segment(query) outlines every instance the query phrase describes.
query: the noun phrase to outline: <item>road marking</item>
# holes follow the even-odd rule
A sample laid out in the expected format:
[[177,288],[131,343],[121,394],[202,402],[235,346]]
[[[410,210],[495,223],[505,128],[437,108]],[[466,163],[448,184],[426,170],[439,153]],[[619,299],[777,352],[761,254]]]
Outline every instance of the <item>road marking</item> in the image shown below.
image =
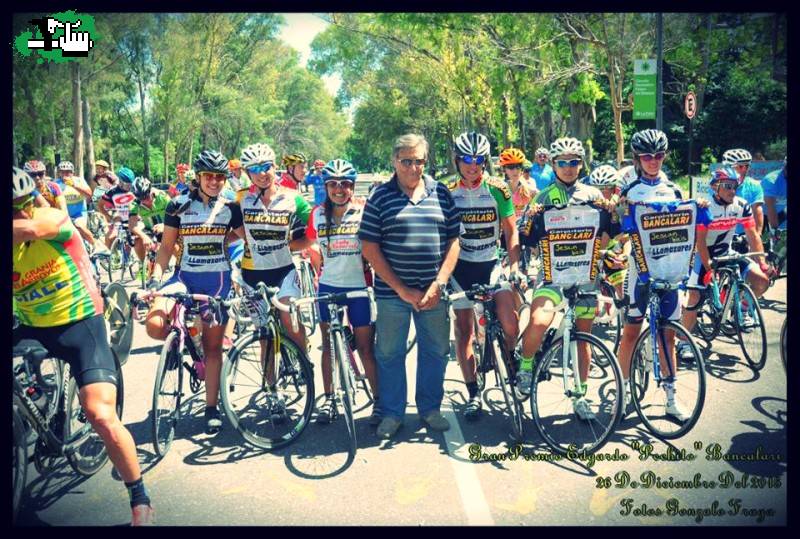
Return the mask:
[[443,402],[442,413],[450,423],[450,430],[443,432],[450,462],[453,469],[468,525],[495,525],[484,493],[473,464],[465,461],[466,457],[456,453],[466,453],[465,442],[456,415],[449,404]]

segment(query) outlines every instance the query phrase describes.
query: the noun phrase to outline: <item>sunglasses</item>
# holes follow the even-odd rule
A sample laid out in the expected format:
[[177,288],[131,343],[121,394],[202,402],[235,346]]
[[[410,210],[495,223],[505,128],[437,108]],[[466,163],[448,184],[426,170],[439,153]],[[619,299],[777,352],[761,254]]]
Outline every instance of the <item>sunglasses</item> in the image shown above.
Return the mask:
[[573,167],[577,167],[581,163],[581,159],[574,159],[570,160],[555,160],[556,166],[560,168]]
[[400,159],[399,161],[401,165],[407,168],[413,165],[420,166],[425,166],[427,159]]
[[205,172],[200,172],[196,175],[200,178],[204,177],[208,180],[214,180],[218,182],[222,182],[226,181],[227,177],[225,173]]
[[523,165],[519,164],[511,164],[509,165],[505,165],[504,168],[507,169],[521,169]]
[[44,172],[35,172],[37,173],[32,173],[30,174],[32,178],[42,178],[46,175],[45,174]]
[[738,169],[744,168],[748,168],[750,165],[750,163],[739,163],[734,165],[734,167]]
[[12,204],[12,208],[17,211],[22,210],[31,205],[34,203],[34,198],[33,196],[29,196],[26,198],[21,202],[19,203],[14,203]]
[[734,182],[730,182],[724,181],[726,182],[718,182],[719,187],[723,189],[730,190],[736,190],[738,186],[738,184]]
[[654,154],[647,153],[643,153],[638,155],[641,160],[645,162],[649,162],[654,159],[660,161],[664,159],[666,152],[658,152]]
[[260,165],[251,166],[246,169],[248,173],[254,174],[258,174],[265,173],[272,169],[274,164],[271,162],[267,162]]
[[486,158],[485,156],[481,155],[476,156],[471,156],[465,155],[458,158],[466,164],[474,164],[481,165],[485,162]]
[[325,182],[326,187],[329,186],[335,189],[337,188],[348,189],[353,189],[354,183],[350,181],[346,180],[329,180]]

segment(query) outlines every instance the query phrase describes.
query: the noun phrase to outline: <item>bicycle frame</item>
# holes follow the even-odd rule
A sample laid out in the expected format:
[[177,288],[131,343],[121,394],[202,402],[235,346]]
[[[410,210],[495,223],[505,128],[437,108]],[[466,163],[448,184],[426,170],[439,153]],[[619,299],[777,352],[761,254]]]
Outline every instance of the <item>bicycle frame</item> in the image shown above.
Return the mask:
[[[659,324],[662,320],[660,309],[660,302],[664,293],[672,290],[676,290],[681,287],[662,281],[651,281],[648,286],[648,314],[647,316],[652,344],[651,352],[653,357],[653,372],[658,388],[664,379],[661,375],[660,359],[658,352],[658,342],[661,341],[661,347],[663,351],[668,368],[672,371],[672,358],[669,354],[665,335],[664,331],[660,329]],[[676,373],[670,372],[668,378],[674,378]]]

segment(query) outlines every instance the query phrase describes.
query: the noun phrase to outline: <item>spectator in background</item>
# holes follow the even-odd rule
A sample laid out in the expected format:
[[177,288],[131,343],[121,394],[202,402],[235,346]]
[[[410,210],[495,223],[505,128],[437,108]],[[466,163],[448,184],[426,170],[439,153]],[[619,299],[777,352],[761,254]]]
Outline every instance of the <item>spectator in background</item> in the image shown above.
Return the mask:
[[753,154],[753,161],[764,161],[766,160],[764,156],[761,152],[758,151]]
[[312,185],[314,192],[314,206],[322,205],[326,199],[326,190],[322,170],[325,165],[324,161],[317,159],[313,164],[313,168],[306,176],[304,181],[305,185]]
[[541,147],[535,151],[535,161],[531,167],[530,174],[536,185],[537,190],[540,191],[553,183],[555,176],[552,168],[547,162],[549,158],[549,152],[547,148]]

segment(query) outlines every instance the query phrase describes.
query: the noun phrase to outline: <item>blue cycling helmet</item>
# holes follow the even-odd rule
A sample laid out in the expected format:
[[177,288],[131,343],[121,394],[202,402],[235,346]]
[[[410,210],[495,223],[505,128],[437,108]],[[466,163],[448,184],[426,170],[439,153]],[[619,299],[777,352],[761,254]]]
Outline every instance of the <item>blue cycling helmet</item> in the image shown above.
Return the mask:
[[135,178],[135,175],[132,170],[126,167],[122,167],[117,170],[116,174],[119,180],[125,183],[132,184]]
[[712,185],[720,181],[727,180],[733,181],[738,183],[738,175],[731,166],[727,165],[719,168],[714,171],[711,178],[710,183]]
[[356,183],[357,173],[351,162],[341,159],[333,159],[324,166],[321,172],[322,177],[324,182],[336,179],[347,180]]

